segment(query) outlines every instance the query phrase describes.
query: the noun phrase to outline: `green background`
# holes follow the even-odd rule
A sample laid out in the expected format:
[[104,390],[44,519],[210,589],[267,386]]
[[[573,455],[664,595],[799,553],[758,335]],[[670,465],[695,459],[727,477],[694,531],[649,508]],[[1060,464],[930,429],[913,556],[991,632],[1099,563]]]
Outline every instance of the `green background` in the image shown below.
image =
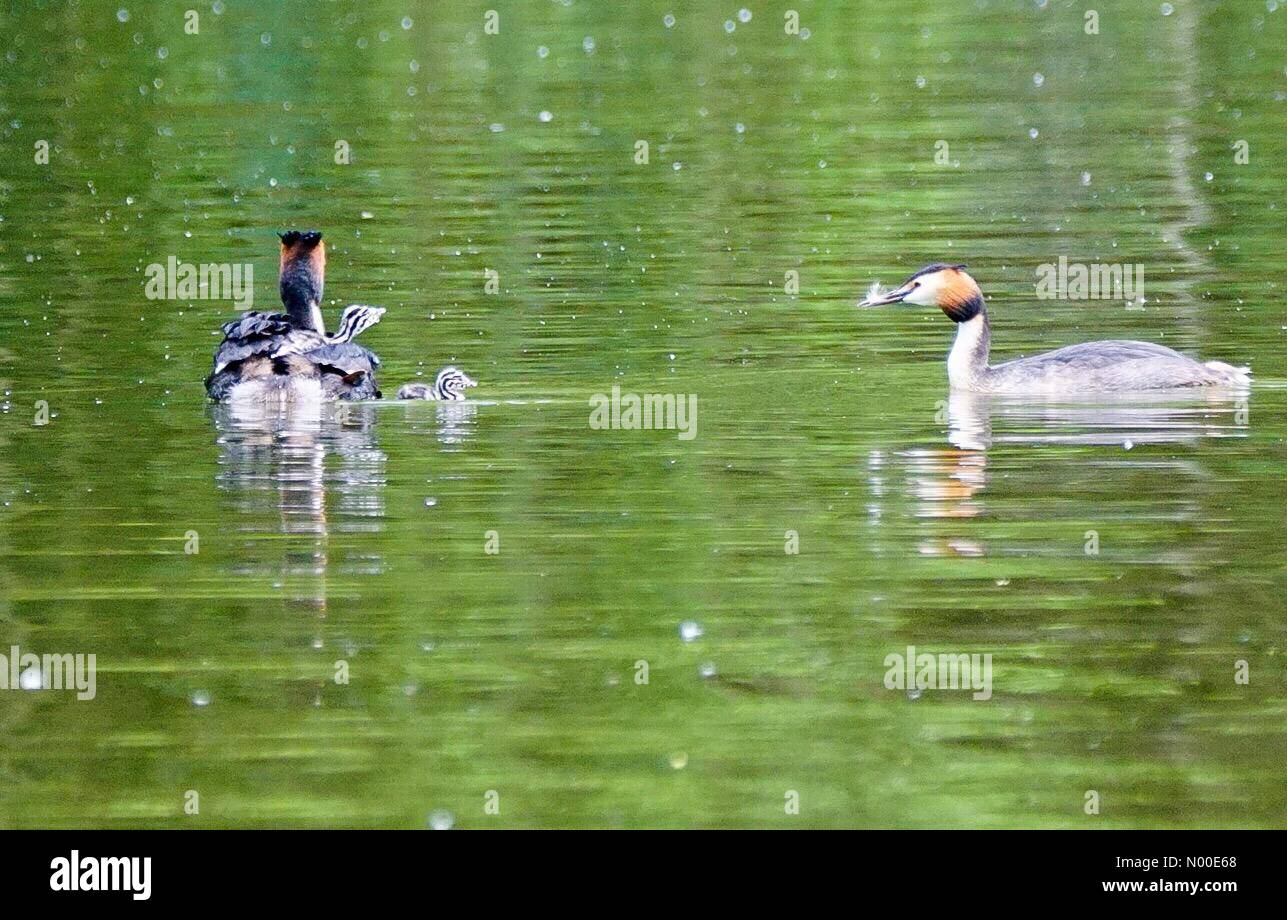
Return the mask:
[[[1284,824],[1284,442],[1287,408],[1282,244],[1286,10],[1263,2],[1097,2],[1099,35],[1085,34],[1084,3],[1003,1],[762,4],[652,2],[80,2],[5,3],[0,35],[0,649],[97,654],[97,699],[13,690],[0,693],[0,826],[425,826],[432,812],[458,827],[1258,827]],[[480,381],[472,405],[382,404],[280,428],[210,410],[200,385],[231,302],[145,300],[145,266],[178,260],[254,264],[257,308],[276,303],[276,231],[321,228],[330,244],[326,315],[353,301],[389,308],[362,340],[384,358],[384,390],[453,362]],[[854,309],[865,288],[938,260],[967,263],[988,294],[999,358],[1100,337],[1142,338],[1254,368],[1258,385],[1244,406],[1214,397],[1085,410],[1043,404],[986,406],[993,447],[963,452],[949,443],[945,318],[912,308]],[[993,699],[884,689],[885,656],[907,647],[993,655]],[[698,433],[590,430],[588,399],[616,384],[628,392],[698,394]],[[1035,300],[1036,267],[1059,259],[1142,264],[1148,302]],[[785,33],[786,9],[795,8],[809,37]],[[484,10],[500,13],[499,35],[484,34]],[[486,268],[500,272],[500,293],[483,292]],[[200,814],[184,814],[184,791],[200,793]]]

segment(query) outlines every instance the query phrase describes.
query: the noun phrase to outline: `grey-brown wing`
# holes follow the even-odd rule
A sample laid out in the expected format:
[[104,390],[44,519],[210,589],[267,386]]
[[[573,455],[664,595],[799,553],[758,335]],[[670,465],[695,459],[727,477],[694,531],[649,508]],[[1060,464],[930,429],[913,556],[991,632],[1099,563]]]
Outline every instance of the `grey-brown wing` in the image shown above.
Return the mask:
[[1103,340],[1070,346],[1034,356],[1003,363],[992,368],[992,377],[1015,389],[1038,388],[1052,379],[1077,381],[1088,390],[1123,390],[1180,387],[1210,384],[1215,379],[1210,369],[1173,349],[1151,343],[1129,340]]
[[368,349],[355,343],[348,343],[325,345],[308,351],[303,354],[315,362],[344,369],[346,373],[361,371],[373,373],[380,365],[380,359]]
[[[1100,340],[1073,345],[1037,355],[1020,361],[1037,362],[1051,366],[1061,366],[1066,368],[1093,369],[1128,361],[1151,359],[1178,359],[1185,362],[1193,360],[1172,349],[1152,343],[1130,340]],[[997,366],[998,370],[1011,361]]]
[[246,313],[240,318],[223,325],[224,339],[217,348],[214,358],[212,376],[220,372],[233,362],[242,361],[260,354],[271,354],[281,337],[291,332],[294,327],[287,314],[271,314],[252,311]]
[[304,356],[319,366],[322,372],[322,385],[326,398],[352,400],[378,399],[381,395],[376,376],[380,363],[378,356],[362,346],[350,342],[341,344],[325,345],[307,352]]

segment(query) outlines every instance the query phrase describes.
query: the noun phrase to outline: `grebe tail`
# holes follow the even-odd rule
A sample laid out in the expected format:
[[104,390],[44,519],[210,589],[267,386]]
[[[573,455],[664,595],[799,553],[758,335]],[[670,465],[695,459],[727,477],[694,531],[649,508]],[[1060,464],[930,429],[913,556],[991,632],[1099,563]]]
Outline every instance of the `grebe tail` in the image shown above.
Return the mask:
[[989,364],[990,330],[984,297],[976,281],[964,270],[966,266],[937,263],[919,270],[896,289],[881,294],[874,290],[858,305],[866,307],[899,302],[938,307],[957,325],[957,336],[948,357],[948,376],[951,387],[976,392],[1015,393],[1069,393],[1141,390],[1203,386],[1246,387],[1250,382],[1249,369],[1217,361],[1199,362],[1163,345],[1131,340],[1104,340],[1074,345],[993,366]]
[[312,404],[323,402],[322,376],[317,366],[308,359],[293,355],[275,358],[264,355],[256,355],[238,363],[238,382],[230,388],[224,401],[236,404],[252,403],[286,408],[299,404]]

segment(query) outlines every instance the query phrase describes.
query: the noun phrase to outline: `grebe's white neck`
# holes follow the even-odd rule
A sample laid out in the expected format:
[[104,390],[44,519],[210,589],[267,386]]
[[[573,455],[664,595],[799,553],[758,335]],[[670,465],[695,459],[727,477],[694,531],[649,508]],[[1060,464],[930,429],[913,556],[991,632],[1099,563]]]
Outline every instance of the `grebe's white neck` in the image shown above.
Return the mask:
[[990,335],[986,309],[982,309],[970,319],[957,323],[958,329],[954,343],[948,357],[948,373],[950,385],[954,388],[973,389],[987,372],[990,340]]

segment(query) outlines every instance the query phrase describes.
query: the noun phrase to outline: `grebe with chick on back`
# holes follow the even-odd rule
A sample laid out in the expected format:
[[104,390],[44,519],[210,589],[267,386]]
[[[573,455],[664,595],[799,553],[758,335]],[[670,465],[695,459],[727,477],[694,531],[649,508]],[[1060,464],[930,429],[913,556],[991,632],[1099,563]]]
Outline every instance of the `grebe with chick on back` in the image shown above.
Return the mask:
[[320,306],[324,287],[325,247],[321,232],[292,230],[281,234],[279,294],[287,313],[248,312],[221,327],[225,335],[214,356],[213,371],[205,380],[208,395],[217,401],[262,400],[288,403],[303,400],[355,400],[378,399],[381,394],[374,374],[381,360],[372,352],[350,340],[379,321],[385,309],[360,305],[345,307],[337,333],[326,335]]
[[[280,234],[280,294],[286,313],[249,312],[222,326],[224,337],[215,353],[213,370],[204,382],[209,396],[216,401],[260,404],[269,407],[340,400],[376,400],[382,397],[374,374],[382,362],[374,353],[351,340],[381,320],[385,308],[355,304],[344,308],[336,333],[326,334],[320,308],[325,274],[325,246],[320,231],[291,231]],[[451,365],[440,371],[433,384],[407,383],[399,390],[399,399],[464,401],[466,388],[476,386],[476,381]]]
[[965,270],[965,266],[936,263],[916,272],[897,288],[881,294],[876,287],[858,306],[867,307],[896,303],[939,307],[957,326],[957,335],[947,361],[950,387],[973,392],[1023,394],[1064,394],[1197,387],[1246,387],[1250,382],[1249,369],[1217,361],[1199,362],[1163,345],[1131,340],[1103,340],[1074,345],[996,365],[989,365],[990,332],[985,300],[978,284]]

